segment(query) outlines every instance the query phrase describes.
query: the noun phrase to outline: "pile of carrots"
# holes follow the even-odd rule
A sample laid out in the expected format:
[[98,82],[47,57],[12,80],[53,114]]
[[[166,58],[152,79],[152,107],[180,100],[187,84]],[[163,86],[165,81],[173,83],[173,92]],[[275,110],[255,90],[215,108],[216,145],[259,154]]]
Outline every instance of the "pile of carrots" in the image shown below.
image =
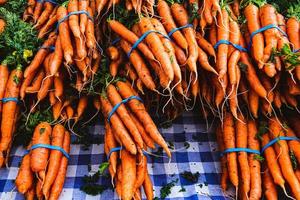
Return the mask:
[[[222,170],[221,181],[221,187],[225,192],[228,187],[229,181],[236,189],[239,199],[260,199],[264,197],[267,199],[280,199],[277,186],[279,186],[287,197],[293,199],[299,199],[300,183],[300,144],[299,140],[278,140],[272,145],[264,149],[261,155],[244,152],[230,152],[221,155],[221,166]],[[295,133],[299,131],[299,126],[294,120],[290,121],[279,121],[274,117],[259,122],[255,120],[244,118],[240,121],[234,119],[231,113],[227,112],[225,116],[223,125],[219,125],[216,130],[219,147],[221,152],[230,148],[247,148],[258,151],[262,150],[270,141],[280,137],[297,137]],[[286,185],[290,189],[287,193]],[[299,120],[298,116],[295,120]]]
[[28,147],[29,152],[23,157],[15,182],[17,190],[21,193],[25,195],[26,199],[35,199],[36,196],[39,199],[49,199],[53,200],[58,199],[63,188],[68,166],[68,159],[61,151],[52,149],[52,150],[43,147],[31,149],[32,146],[39,144],[56,146],[61,148],[68,154],[70,151],[70,133],[60,124],[56,125],[52,128],[50,124],[45,122],[42,122],[37,125],[34,131],[31,143]]
[[[96,112],[86,120],[86,124],[100,113],[104,116],[106,130],[105,137],[105,151],[109,158],[109,171],[121,199],[140,199],[140,188],[142,184],[148,200],[153,198],[152,186],[146,167],[147,160],[145,155],[148,148],[154,149],[156,144],[162,147],[168,156],[172,156],[167,144],[159,132],[148,111],[156,102],[159,115],[174,119],[184,111],[196,108],[204,118],[217,117],[220,122],[217,129],[220,151],[230,148],[247,148],[259,151],[271,140],[280,136],[292,136],[300,130],[295,117],[289,117],[291,111],[295,116],[299,115],[300,75],[300,1],[290,1],[285,4],[281,1],[251,0],[204,0],[146,0],[94,0],[44,1],[28,0],[21,15],[16,17],[20,20],[18,27],[30,30],[29,39],[37,40],[40,46],[36,47],[34,43],[23,48],[24,44],[13,44],[10,40],[17,40],[9,30],[14,22],[7,23],[7,16],[16,16],[13,5],[20,0],[0,1],[3,6],[0,10],[0,35],[0,49],[5,51],[5,45],[9,46],[8,51],[0,55],[0,111],[1,115],[0,166],[8,163],[9,152],[16,132],[21,122],[36,127],[29,149],[39,138],[38,132],[39,126],[46,126],[49,130],[40,142],[51,145],[50,134],[55,134],[59,126],[65,137],[69,132],[78,135],[75,129],[82,126],[82,122],[88,108],[93,106]],[[223,172],[221,186],[225,191],[227,187],[227,178],[234,185],[241,199],[259,199],[264,195],[269,199],[276,199],[276,184],[283,188],[286,195],[300,200],[299,169],[292,166],[291,151],[299,163],[299,140],[289,141],[280,140],[259,155],[245,152],[233,152],[224,154],[221,158]],[[22,173],[31,174],[28,183],[16,182],[19,192],[41,197],[57,199],[49,193],[53,188],[53,180],[47,179],[47,173],[54,173],[51,154],[58,156],[61,164],[64,158],[58,151],[41,148],[47,157],[33,157],[35,149],[25,156],[18,177],[22,177]],[[43,108],[52,111],[52,119],[45,125],[45,120],[32,117]],[[30,162],[33,158],[44,162],[38,170]],[[258,123],[262,118],[266,121],[264,126]],[[64,145],[62,138],[57,145]],[[121,147],[117,152],[110,150]],[[5,9],[9,11],[2,17]],[[291,191],[284,189],[288,185]],[[55,125],[52,132],[50,125]]]

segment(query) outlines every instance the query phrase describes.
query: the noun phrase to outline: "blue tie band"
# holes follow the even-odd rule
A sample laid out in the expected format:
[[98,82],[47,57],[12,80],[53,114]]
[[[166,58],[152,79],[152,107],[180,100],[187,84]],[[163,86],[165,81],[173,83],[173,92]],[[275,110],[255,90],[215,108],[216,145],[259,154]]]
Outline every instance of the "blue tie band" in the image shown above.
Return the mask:
[[192,27],[194,26],[191,24],[186,24],[186,25],[179,27],[177,27],[171,30],[168,34],[169,37],[171,37],[176,31],[187,28]]
[[247,52],[247,49],[239,45],[235,44],[234,44],[231,42],[227,40],[220,40],[214,45],[214,49],[216,49],[220,46],[219,45],[223,44],[232,45],[232,46],[240,51]]
[[30,150],[26,150],[26,151],[25,155],[29,153],[32,150],[39,148],[45,148],[53,150],[57,150],[59,151],[68,159],[70,158],[69,154],[62,148],[58,146],[56,146],[45,144],[38,144],[31,146]]

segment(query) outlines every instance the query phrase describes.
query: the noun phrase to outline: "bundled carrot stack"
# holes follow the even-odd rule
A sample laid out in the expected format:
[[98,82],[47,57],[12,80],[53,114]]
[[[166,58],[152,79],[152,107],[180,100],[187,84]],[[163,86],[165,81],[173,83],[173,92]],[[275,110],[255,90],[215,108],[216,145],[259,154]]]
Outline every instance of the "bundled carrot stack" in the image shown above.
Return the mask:
[[18,191],[26,196],[26,199],[35,199],[36,196],[39,199],[57,199],[62,191],[67,170],[70,148],[70,133],[61,125],[56,125],[52,128],[47,122],[42,122],[35,128],[32,140],[28,148],[28,153],[23,158],[15,183]]
[[[284,123],[283,124],[275,118],[270,118],[268,124],[261,123],[259,127],[256,121],[244,119],[234,121],[233,116],[227,112],[225,116],[223,126],[219,126],[216,131],[220,150],[222,153],[221,162],[222,170],[221,185],[223,190],[228,189],[228,179],[238,191],[239,199],[259,199],[264,196],[267,199],[279,199],[276,184],[282,189],[287,197],[292,198],[299,199],[300,184],[299,169],[300,158],[299,156],[300,140],[295,134],[293,130]],[[286,191],[286,184],[290,188],[291,194]]]

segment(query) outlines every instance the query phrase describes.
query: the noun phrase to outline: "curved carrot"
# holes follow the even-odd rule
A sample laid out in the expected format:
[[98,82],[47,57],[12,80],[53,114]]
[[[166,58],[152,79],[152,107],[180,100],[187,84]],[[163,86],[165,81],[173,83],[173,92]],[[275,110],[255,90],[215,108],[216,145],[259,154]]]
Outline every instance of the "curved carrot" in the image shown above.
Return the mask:
[[[49,194],[51,187],[54,182],[59,169],[61,164],[61,160],[63,155],[60,151],[56,150],[51,150],[49,159],[49,163],[47,169],[46,176],[43,185],[43,194],[48,200],[50,193]],[[62,149],[64,140],[65,128],[61,125],[59,124],[54,126],[52,131],[51,138],[51,145],[61,147]]]
[[40,27],[42,25],[48,20],[51,13],[54,8],[53,4],[49,2],[45,2],[43,6],[43,11],[39,17],[36,24],[35,23],[34,27]]
[[40,39],[45,37],[46,34],[50,31],[53,26],[57,21],[57,17],[55,13],[55,15],[51,17],[50,18],[42,28],[40,29],[37,37]]
[[136,171],[136,160],[135,156],[131,154],[126,150],[122,150],[120,154],[121,154],[121,161],[122,169],[126,169],[127,170],[122,170],[122,188],[121,193],[122,199],[127,200],[133,199],[132,198],[133,196],[135,191]]
[[[44,70],[42,68],[37,74],[35,78],[32,83],[32,85],[26,88],[26,93],[35,93],[40,89],[42,82],[42,81],[45,76]],[[23,86],[22,84],[21,88]]]
[[[250,192],[249,199],[260,199],[262,195],[262,184],[261,175],[260,168],[261,170],[260,162],[256,159],[254,154],[249,154],[248,159],[250,170],[251,183],[250,184]],[[255,150],[260,150],[259,142],[256,137],[257,133],[257,129],[256,122],[253,120],[249,120],[248,123],[248,148]]]
[[[15,114],[17,111],[17,102],[13,101],[9,101],[9,102],[4,103],[2,107],[2,119],[6,119],[1,121],[1,132],[0,151],[7,151],[12,141],[13,134],[13,130],[15,125],[16,118],[15,120]],[[23,73],[20,67],[17,68],[10,73],[9,78],[7,81],[6,87],[4,95],[4,98],[19,98],[19,95],[21,83],[23,77]]]
[[[46,148],[38,148],[32,150],[30,160],[31,170],[34,172],[46,171],[46,168],[48,161],[49,154],[50,150]],[[32,145],[40,144],[44,144],[49,145],[50,143],[50,138],[52,130],[51,126],[47,123],[43,122],[36,126],[36,127],[33,134],[32,141]]]
[[58,37],[55,43],[55,50],[53,55],[52,58],[49,63],[50,75],[53,76],[56,74],[61,66],[63,60],[63,56],[62,43],[63,43],[60,37]]
[[[51,188],[50,196],[49,200],[57,200],[63,188],[64,183],[67,171],[68,161],[68,159],[67,158],[63,156],[61,160],[60,166],[58,172],[58,173],[53,184]],[[68,131],[66,131],[64,135],[63,145],[63,149],[68,153],[70,152],[70,135]]]

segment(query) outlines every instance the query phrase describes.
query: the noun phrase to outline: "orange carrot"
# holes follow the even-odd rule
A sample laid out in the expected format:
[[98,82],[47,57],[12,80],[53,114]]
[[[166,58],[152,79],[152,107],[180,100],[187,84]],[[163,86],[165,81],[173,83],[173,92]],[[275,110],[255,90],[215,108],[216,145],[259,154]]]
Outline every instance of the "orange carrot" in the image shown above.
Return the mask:
[[[50,196],[49,200],[57,200],[63,188],[64,183],[66,174],[67,172],[68,159],[66,157],[62,157],[59,169],[57,175],[53,184],[51,188]],[[70,151],[70,136],[69,132],[65,131],[63,143],[63,148],[68,154]]]
[[218,73],[210,64],[207,56],[205,52],[199,47],[198,48],[198,60],[202,68],[215,74],[218,75]]
[[264,191],[265,189],[264,194],[267,200],[274,200],[278,199],[276,186],[271,175],[268,170],[264,170],[266,171],[263,174],[263,181]]
[[215,51],[212,44],[207,41],[202,35],[197,32],[196,34],[196,38],[197,42],[201,49],[202,49],[215,59],[216,59],[216,56]]
[[32,85],[26,88],[26,93],[35,93],[40,89],[42,82],[43,78],[44,80],[45,73],[43,69],[41,69],[41,71],[40,69],[38,73],[37,71],[37,74],[34,80],[33,81]]
[[42,25],[48,20],[51,13],[54,7],[52,3],[48,2],[45,2],[43,6],[43,11],[37,20],[37,23],[33,26],[36,27],[40,27]]
[[15,184],[17,188],[18,192],[24,194],[33,187],[33,174],[30,167],[30,154],[26,154],[23,158],[21,165],[19,169],[18,174],[15,180]]
[[142,185],[145,179],[145,173],[147,170],[147,158],[146,156],[142,154],[138,154],[137,156],[137,160],[136,175],[135,189],[135,190],[139,190],[139,189]]
[[[292,150],[294,154],[299,164],[300,162],[300,145],[299,141],[293,140],[289,141],[288,140],[288,145],[291,152]],[[295,133],[294,132],[291,128],[288,128],[285,134],[286,136],[291,137],[296,137]]]
[[[250,192],[249,199],[260,199],[262,195],[262,183],[260,171],[261,165],[260,167],[260,162],[256,159],[254,154],[250,154],[249,156],[248,154],[248,159],[250,170],[251,183],[250,188]],[[257,131],[256,122],[253,120],[249,120],[248,123],[248,148],[255,150],[260,150],[259,142],[256,137],[257,133]]]
[[[252,33],[255,31],[256,31],[261,28],[261,26],[259,16],[259,8],[253,4],[249,4],[244,10],[244,14],[247,20],[247,24],[249,32]],[[252,46],[251,44],[253,56],[257,63],[258,62],[259,64],[263,64],[262,59],[263,61],[264,49],[264,41],[263,34],[261,33],[259,33],[252,37]]]
[[55,13],[55,15],[51,17],[50,18],[43,27],[39,30],[38,37],[39,39],[44,38],[46,34],[50,31],[53,26],[57,21],[57,17]]
[[[235,148],[235,134],[234,123],[233,118],[231,114],[227,112],[224,119],[223,130],[223,137],[225,149],[234,148]],[[227,159],[227,163],[228,167],[229,178],[232,184],[237,188],[239,183],[238,176],[237,156],[235,152],[231,152],[233,153],[227,153],[226,155]]]
[[[68,19],[69,26],[74,36],[74,37],[81,38],[81,34],[79,26],[79,15],[71,15]],[[68,13],[75,12],[79,10],[78,7],[79,0],[70,0],[68,3],[67,9]]]
[[43,2],[36,2],[34,9],[33,16],[34,23],[36,23],[38,19],[42,12],[43,6]]
[[[88,13],[89,13],[91,17],[93,17],[93,13],[91,9],[90,7],[89,9],[89,1],[87,0],[79,0],[78,3],[78,9],[81,11],[88,11]],[[86,29],[88,29],[88,18],[86,14],[80,14],[80,30],[82,34],[85,34]]]
[[[106,129],[105,136],[105,144],[107,145],[109,152],[110,150],[111,149],[117,147],[117,143],[114,137],[114,136],[113,132],[108,122],[105,122],[105,131]],[[118,154],[117,152],[113,152],[110,156],[109,159],[109,163],[112,168],[114,174],[115,173],[117,172],[117,164]]]
[[[45,148],[37,148],[39,149],[34,149],[31,151],[30,162],[31,169],[34,173],[35,172],[45,171],[48,161],[49,153],[49,149]],[[47,123],[43,122],[36,126],[36,127],[34,131],[32,141],[32,145],[41,144],[50,144],[50,138],[52,130],[51,126]]]
[[150,177],[147,170],[146,169],[145,175],[145,179],[143,184],[143,188],[145,192],[147,199],[148,200],[150,200],[154,198],[153,189],[153,185]]
[[54,90],[55,88],[54,92],[55,96],[58,100],[61,100],[63,96],[64,90],[64,85],[63,81],[64,81],[62,76],[61,73],[57,73],[58,75],[54,77]]
[[[2,99],[4,97],[6,88],[6,85],[9,78],[9,71],[7,66],[5,65],[0,65],[0,99]],[[0,113],[2,113],[2,106],[3,108],[2,102],[0,102]]]
[[136,172],[136,161],[135,156],[130,154],[131,153],[126,150],[122,150],[121,152],[121,156],[122,160],[121,161],[122,169],[127,169],[122,171],[122,188],[121,193],[122,199],[127,200],[128,200],[132,199],[135,190]]
[[[110,119],[111,125],[117,136],[120,140],[122,144],[130,153],[135,154],[137,153],[137,150],[135,144],[132,140],[128,132],[124,126],[118,115],[114,114]],[[113,108],[111,104],[106,97],[100,95],[101,108],[105,117],[107,118],[109,113],[112,109]]]
[[[65,41],[60,43],[62,44],[61,45],[64,53],[64,57],[66,61],[67,64],[71,64],[73,55],[74,54],[70,36],[69,23],[68,25],[67,21],[63,21],[65,22],[60,23],[58,28],[59,32],[59,36],[61,41]],[[66,17],[67,13],[67,9],[63,6],[60,6],[57,11],[57,19],[60,20]],[[76,15],[71,15],[74,16]]]
[[[17,110],[17,102],[13,101],[9,101],[5,103],[4,103],[2,107],[2,119],[6,119],[1,121],[1,133],[0,150],[2,153],[8,149],[12,141],[13,134],[13,130],[15,125],[16,118],[15,120],[15,114]],[[4,95],[4,98],[17,98],[18,100],[20,90],[21,82],[23,77],[22,68],[18,67],[12,71],[9,76],[9,78],[7,81],[6,87]]]
[[55,50],[52,58],[49,63],[50,75],[53,76],[57,73],[62,63],[63,59],[63,55],[62,44],[64,40],[63,41],[60,37],[56,39],[55,46]]
[[[51,187],[54,182],[59,169],[61,164],[61,160],[63,155],[60,151],[56,150],[51,150],[49,159],[49,163],[47,167],[47,171],[45,179],[43,185],[43,194],[48,200],[50,193],[49,194]],[[53,127],[53,128],[51,136],[51,145],[61,147],[62,149],[64,140],[65,129],[62,125],[58,124]]]
[[[221,187],[223,191],[226,191],[227,187],[228,175],[228,171],[226,162],[226,156],[222,156],[221,159],[221,171],[222,169],[221,178]],[[219,145],[219,149],[222,153],[225,149],[224,147],[223,134],[221,128],[222,128],[221,126],[217,126],[216,132],[218,145]]]

